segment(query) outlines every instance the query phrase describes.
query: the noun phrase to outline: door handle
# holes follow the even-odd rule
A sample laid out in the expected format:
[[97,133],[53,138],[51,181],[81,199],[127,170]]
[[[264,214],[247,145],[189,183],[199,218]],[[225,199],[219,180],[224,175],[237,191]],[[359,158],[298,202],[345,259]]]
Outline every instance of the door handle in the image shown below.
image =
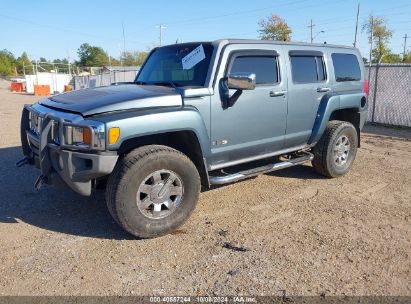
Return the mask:
[[326,92],[332,91],[331,90],[331,88],[325,87],[318,87],[317,90],[317,92],[321,93]]
[[274,97],[283,96],[288,92],[286,91],[270,91],[270,97]]

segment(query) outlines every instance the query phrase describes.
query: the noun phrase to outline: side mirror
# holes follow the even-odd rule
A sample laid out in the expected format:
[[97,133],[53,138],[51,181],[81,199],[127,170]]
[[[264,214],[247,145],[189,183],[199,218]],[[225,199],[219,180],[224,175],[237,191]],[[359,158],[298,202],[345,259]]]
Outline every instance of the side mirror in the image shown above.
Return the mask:
[[253,74],[243,73],[233,73],[228,76],[227,81],[228,87],[229,89],[244,90],[254,90],[256,86],[256,75],[252,73]]

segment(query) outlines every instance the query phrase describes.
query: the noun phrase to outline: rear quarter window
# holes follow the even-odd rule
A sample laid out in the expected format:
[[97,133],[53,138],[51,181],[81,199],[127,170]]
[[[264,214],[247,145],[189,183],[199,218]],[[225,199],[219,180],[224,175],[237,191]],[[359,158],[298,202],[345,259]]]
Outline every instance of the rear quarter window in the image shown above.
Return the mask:
[[334,53],[331,55],[334,68],[335,78],[337,82],[354,81],[361,81],[361,73],[360,66],[356,55],[350,54]]

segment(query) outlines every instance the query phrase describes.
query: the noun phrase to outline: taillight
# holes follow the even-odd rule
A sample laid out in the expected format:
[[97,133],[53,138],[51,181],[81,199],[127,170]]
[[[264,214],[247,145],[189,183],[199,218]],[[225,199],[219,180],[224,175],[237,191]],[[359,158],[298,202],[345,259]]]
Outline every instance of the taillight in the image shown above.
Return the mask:
[[369,92],[369,82],[366,78],[364,81],[364,84],[363,91],[366,96],[368,96]]

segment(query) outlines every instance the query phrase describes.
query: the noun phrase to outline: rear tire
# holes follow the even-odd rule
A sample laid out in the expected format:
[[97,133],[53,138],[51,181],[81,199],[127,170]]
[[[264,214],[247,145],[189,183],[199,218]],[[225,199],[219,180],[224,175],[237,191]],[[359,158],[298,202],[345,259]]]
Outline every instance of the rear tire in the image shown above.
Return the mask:
[[118,162],[113,172],[110,176],[107,184],[106,201],[110,213],[117,223],[127,231],[135,236],[142,238],[148,238],[157,237],[171,232],[184,223],[196,206],[200,190],[200,176],[195,166],[189,158],[179,151],[166,146],[150,145],[133,150]]
[[327,125],[326,130],[317,144],[313,149],[314,158],[312,162],[314,169],[319,173],[327,177],[338,177],[347,173],[350,169],[356,156],[358,144],[357,132],[355,128],[351,123],[343,121],[330,121]]

